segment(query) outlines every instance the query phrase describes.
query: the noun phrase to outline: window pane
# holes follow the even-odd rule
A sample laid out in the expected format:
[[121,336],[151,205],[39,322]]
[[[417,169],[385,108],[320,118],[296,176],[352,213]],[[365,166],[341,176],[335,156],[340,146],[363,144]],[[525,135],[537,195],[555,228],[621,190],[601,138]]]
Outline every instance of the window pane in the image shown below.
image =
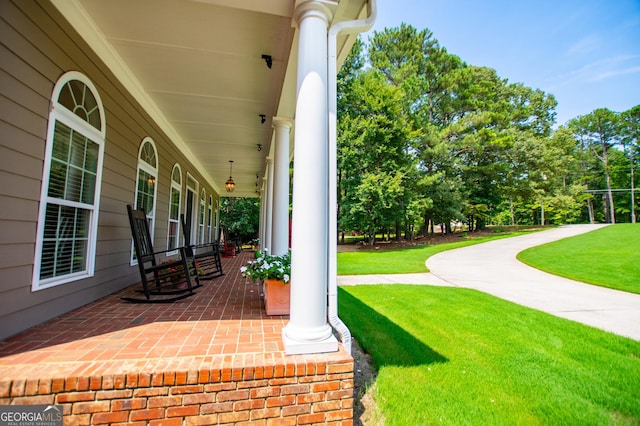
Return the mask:
[[69,163],[78,167],[84,167],[85,161],[85,148],[87,139],[79,133],[74,131],[72,137],[70,159]]
[[63,124],[57,122],[54,133],[54,138],[52,151],[53,155],[49,180],[48,195],[51,197],[92,204],[95,198],[96,176],[98,162],[99,146],[79,133],[71,130]]
[[95,173],[87,172],[85,170],[83,181],[82,194],[80,202],[88,204],[93,204],[95,195],[96,175]]
[[71,139],[71,129],[65,125],[59,122],[56,122],[54,133],[54,137],[53,148],[52,154],[54,158],[61,160],[66,163],[68,161],[70,141]]
[[44,238],[43,243],[43,252],[41,264],[40,279],[49,278],[86,270],[87,250],[88,244],[87,233],[90,211],[49,203],[46,209]]
[[148,164],[154,168],[158,167],[157,166],[155,151],[151,143],[146,141],[142,148],[141,152],[140,159]]
[[84,168],[89,171],[95,174],[97,171],[99,151],[99,147],[98,144],[91,142],[93,141],[88,140],[88,144],[86,148],[85,161]]
[[72,264],[72,272],[80,272],[86,270],[86,258],[87,242],[84,238],[80,240],[74,240],[74,246]]
[[84,103],[83,107],[87,112],[87,121],[94,127],[99,130],[101,129],[101,122],[100,111],[95,98],[87,86],[86,91]]
[[172,174],[172,181],[175,182],[179,185],[181,185],[181,176],[180,171],[178,167],[174,167]]
[[179,216],[179,207],[180,195],[179,191],[175,188],[171,188],[171,194],[170,215],[170,219],[177,220],[178,220]]
[[169,230],[168,247],[169,249],[173,249],[178,247],[177,235],[178,227],[178,223],[174,221],[170,221],[169,224]]
[[137,209],[141,209],[148,215],[152,211],[153,205],[153,200],[155,185],[155,178],[151,175],[143,170],[139,170],[138,178],[137,193],[137,201],[136,203]]
[[51,165],[49,184],[48,196],[63,199],[65,191],[67,170],[66,165],[61,163],[53,158]]
[[74,102],[74,109],[71,111],[75,110],[75,107],[83,104],[84,100],[84,94],[85,84],[78,80],[70,80],[67,84],[71,89]]
[[44,241],[43,246],[43,251],[42,255],[41,264],[40,278],[45,279],[54,277],[55,256],[56,254],[55,248],[56,248],[56,240],[51,240],[49,241]]
[[69,167],[68,172],[67,186],[65,196],[66,200],[79,202],[82,189],[82,180],[83,176],[81,170],[75,167]]
[[74,111],[76,105],[72,95],[71,88],[67,82],[62,89],[58,98],[58,103],[62,105],[71,111]]

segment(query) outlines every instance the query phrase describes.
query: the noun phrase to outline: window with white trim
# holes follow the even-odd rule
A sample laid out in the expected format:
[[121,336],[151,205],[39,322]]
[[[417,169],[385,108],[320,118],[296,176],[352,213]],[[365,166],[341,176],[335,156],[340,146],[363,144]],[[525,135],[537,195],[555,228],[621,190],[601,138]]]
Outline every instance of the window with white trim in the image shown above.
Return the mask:
[[207,224],[207,233],[206,231],[207,238],[207,242],[211,242],[212,240],[212,236],[213,206],[213,197],[211,194],[209,197],[208,209]]
[[204,243],[205,235],[205,220],[206,196],[204,188],[201,192],[199,212],[198,240],[197,240],[199,244]]
[[194,235],[196,228],[194,227],[195,221],[194,215],[197,210],[197,191],[198,183],[187,171],[186,180],[186,188],[185,213],[186,228],[184,232],[188,234],[190,243],[192,243],[197,240]]
[[[158,166],[157,153],[154,142],[150,137],[145,137],[142,142],[139,149],[136,185],[135,209],[143,210],[146,215],[152,240],[153,242],[155,219],[156,198],[157,188]],[[131,260],[131,264],[136,264],[135,251],[132,240]]]
[[32,287],[34,291],[90,277],[94,274],[101,179],[105,138],[105,116],[101,100],[93,83],[83,74],[74,71],[65,73],[54,86],[48,124],[37,231]]
[[[168,234],[167,249],[170,250],[177,249],[180,245],[179,239],[180,225],[180,212],[182,188],[182,177],[180,165],[175,164],[172,171],[169,204]],[[175,252],[169,252],[167,255],[175,254]]]
[[220,221],[219,212],[220,208],[219,203],[219,198],[215,203],[214,216],[215,214],[214,221],[214,242],[219,240],[220,236],[219,228],[219,219]]

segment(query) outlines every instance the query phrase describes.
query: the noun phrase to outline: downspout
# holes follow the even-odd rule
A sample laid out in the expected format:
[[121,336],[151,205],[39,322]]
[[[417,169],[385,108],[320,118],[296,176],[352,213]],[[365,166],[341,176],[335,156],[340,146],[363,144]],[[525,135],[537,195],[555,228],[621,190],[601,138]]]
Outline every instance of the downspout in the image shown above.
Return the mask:
[[338,316],[337,260],[337,149],[337,38],[340,33],[347,32],[352,34],[368,31],[374,24],[377,12],[376,0],[368,0],[369,10],[369,16],[365,19],[338,22],[331,26],[328,33],[328,97],[329,119],[329,151],[328,155],[329,163],[329,185],[328,216],[329,220],[328,229],[329,236],[328,263],[328,321],[336,331],[346,351],[351,354],[351,334],[348,328]]

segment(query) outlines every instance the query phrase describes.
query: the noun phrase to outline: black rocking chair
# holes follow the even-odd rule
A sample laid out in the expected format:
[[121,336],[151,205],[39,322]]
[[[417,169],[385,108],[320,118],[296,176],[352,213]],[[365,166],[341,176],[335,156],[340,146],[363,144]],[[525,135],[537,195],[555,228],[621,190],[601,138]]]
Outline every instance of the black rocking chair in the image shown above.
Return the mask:
[[188,255],[193,257],[200,272],[200,279],[213,279],[224,275],[220,253],[219,242],[213,242],[196,245],[191,244],[190,239],[189,227],[187,225],[184,215],[180,214],[180,221],[184,237],[185,247]]
[[177,250],[154,251],[146,215],[143,210],[134,210],[130,204],[127,208],[138,266],[140,271],[142,290],[137,291],[144,294],[144,298],[130,297],[122,297],[123,300],[136,303],[167,303],[186,298],[194,294],[193,290],[201,286],[199,280],[193,256],[190,256],[187,249],[183,246],[177,249],[178,253],[176,257],[163,261],[160,256],[166,257],[168,253]]

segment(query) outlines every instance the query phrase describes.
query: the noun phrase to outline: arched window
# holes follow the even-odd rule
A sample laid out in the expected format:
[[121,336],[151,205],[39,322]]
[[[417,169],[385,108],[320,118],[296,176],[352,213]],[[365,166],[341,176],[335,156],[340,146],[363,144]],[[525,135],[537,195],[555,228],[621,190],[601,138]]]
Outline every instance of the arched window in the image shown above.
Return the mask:
[[188,233],[190,242],[197,241],[196,229],[198,229],[194,226],[196,222],[195,214],[197,211],[197,191],[198,183],[187,171],[186,180],[186,188],[185,213],[184,211],[186,226],[185,233]]
[[212,240],[212,233],[213,211],[213,197],[211,194],[209,197],[208,209],[207,222],[206,242],[211,242]]
[[89,79],[79,72],[68,72],[61,77],[54,87],[48,124],[37,233],[32,289],[38,290],[93,276],[94,272],[101,179],[105,138],[105,116],[101,100],[95,87]]
[[220,237],[219,226],[219,209],[220,211],[219,203],[219,199],[215,201],[214,218],[214,238],[213,236],[214,241],[218,241]]
[[[170,189],[169,210],[168,236],[167,249],[170,250],[177,249],[180,245],[179,237],[180,227],[180,212],[182,189],[182,175],[180,166],[175,164],[172,171],[171,185]],[[168,253],[169,255],[173,253]]]
[[[155,145],[151,138],[145,137],[142,142],[139,149],[136,185],[135,209],[144,210],[148,221],[152,239],[154,234],[156,200],[158,169],[158,162]],[[135,257],[132,243],[132,252],[131,263],[135,264]]]
[[204,188],[201,192],[199,212],[198,240],[197,240],[199,244],[204,243],[205,235],[205,218],[206,198],[205,191]]

